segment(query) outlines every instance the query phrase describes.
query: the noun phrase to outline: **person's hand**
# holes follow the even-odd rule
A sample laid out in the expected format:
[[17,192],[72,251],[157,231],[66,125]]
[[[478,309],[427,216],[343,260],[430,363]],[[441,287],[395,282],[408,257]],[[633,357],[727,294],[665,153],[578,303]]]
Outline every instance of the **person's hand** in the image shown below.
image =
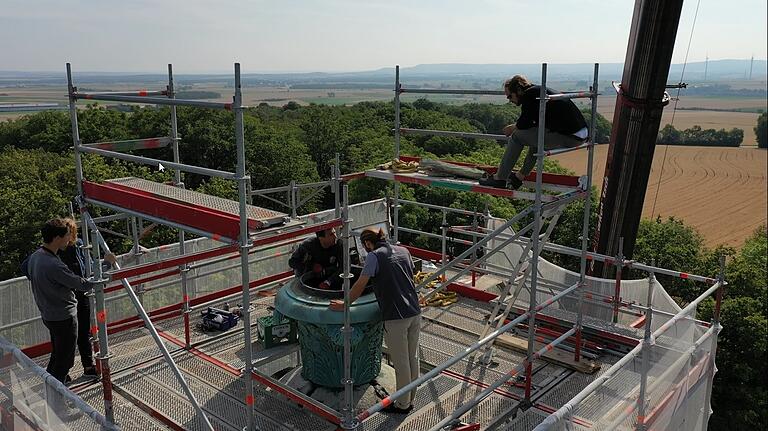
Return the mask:
[[330,289],[330,284],[328,281],[324,281],[318,285],[318,288],[323,290],[327,290]]
[[313,272],[317,274],[321,273],[323,270],[323,266],[317,263],[313,265],[312,272]]
[[503,128],[503,132],[506,136],[510,136],[517,130],[516,125],[512,124],[510,125],[508,125]]
[[344,300],[336,299],[335,300],[331,300],[329,305],[329,309],[333,311],[343,311],[344,309]]
[[116,256],[112,253],[108,253],[104,256],[104,260],[108,262],[112,265],[115,265],[116,263]]

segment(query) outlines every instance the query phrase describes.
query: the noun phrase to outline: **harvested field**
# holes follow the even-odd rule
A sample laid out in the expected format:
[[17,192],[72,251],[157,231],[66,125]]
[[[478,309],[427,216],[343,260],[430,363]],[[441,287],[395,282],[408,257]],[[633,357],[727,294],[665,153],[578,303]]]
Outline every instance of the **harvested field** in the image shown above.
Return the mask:
[[[768,150],[753,148],[715,148],[703,147],[657,146],[654,156],[654,161],[644,203],[643,218],[675,216],[696,229],[703,235],[708,246],[723,244],[740,248],[745,239],[760,225],[766,223],[768,210],[767,172],[768,166]],[[579,174],[585,173],[587,152],[577,151],[553,157],[565,167]],[[607,153],[607,145],[597,147],[594,171],[596,187],[601,187]],[[659,188],[655,210],[651,215],[657,188]]]

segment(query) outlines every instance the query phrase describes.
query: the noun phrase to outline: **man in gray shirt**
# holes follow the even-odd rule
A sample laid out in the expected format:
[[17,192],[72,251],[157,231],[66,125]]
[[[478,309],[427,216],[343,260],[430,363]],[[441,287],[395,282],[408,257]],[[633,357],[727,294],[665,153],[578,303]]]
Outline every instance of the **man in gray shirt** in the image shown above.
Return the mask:
[[[64,249],[70,241],[70,231],[64,219],[56,218],[48,221],[42,228],[43,245],[31,255],[26,263],[26,275],[30,279],[34,298],[39,309],[44,323],[49,330],[52,348],[47,371],[64,384],[69,370],[73,367],[77,338],[77,302],[73,290],[86,292],[92,289],[91,283],[73,273],[57,255],[58,251]],[[110,254],[104,257],[113,264],[114,256]]]

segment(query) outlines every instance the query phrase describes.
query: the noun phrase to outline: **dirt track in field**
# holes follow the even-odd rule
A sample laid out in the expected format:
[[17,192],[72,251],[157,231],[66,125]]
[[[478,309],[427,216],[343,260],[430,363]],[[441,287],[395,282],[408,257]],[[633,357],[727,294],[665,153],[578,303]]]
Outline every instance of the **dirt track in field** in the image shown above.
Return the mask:
[[[644,204],[643,218],[675,216],[696,229],[703,235],[708,246],[722,244],[737,247],[760,225],[766,223],[768,210],[767,172],[768,166],[768,153],[765,149],[749,148],[721,148],[666,146],[657,146]],[[553,157],[565,167],[579,174],[586,174],[586,151],[577,151]],[[607,145],[597,147],[593,172],[595,186],[601,187],[607,153]],[[658,187],[658,197],[653,206]]]

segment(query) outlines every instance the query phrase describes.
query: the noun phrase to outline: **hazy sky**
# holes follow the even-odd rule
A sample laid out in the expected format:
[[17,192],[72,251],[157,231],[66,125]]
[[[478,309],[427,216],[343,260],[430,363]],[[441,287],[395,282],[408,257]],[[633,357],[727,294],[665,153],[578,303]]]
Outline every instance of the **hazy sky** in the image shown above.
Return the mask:
[[[233,62],[240,61],[244,72],[287,71],[350,71],[367,70],[399,64],[405,67],[427,63],[562,63],[622,62],[625,55],[634,0],[220,0],[0,0],[0,70],[33,71],[63,71],[65,62],[72,62],[74,71],[164,72],[166,63],[173,63],[176,73],[229,72]],[[766,0],[702,0],[688,61],[701,61],[705,59],[766,58]],[[673,61],[678,64],[684,60],[697,0],[685,0]]]

